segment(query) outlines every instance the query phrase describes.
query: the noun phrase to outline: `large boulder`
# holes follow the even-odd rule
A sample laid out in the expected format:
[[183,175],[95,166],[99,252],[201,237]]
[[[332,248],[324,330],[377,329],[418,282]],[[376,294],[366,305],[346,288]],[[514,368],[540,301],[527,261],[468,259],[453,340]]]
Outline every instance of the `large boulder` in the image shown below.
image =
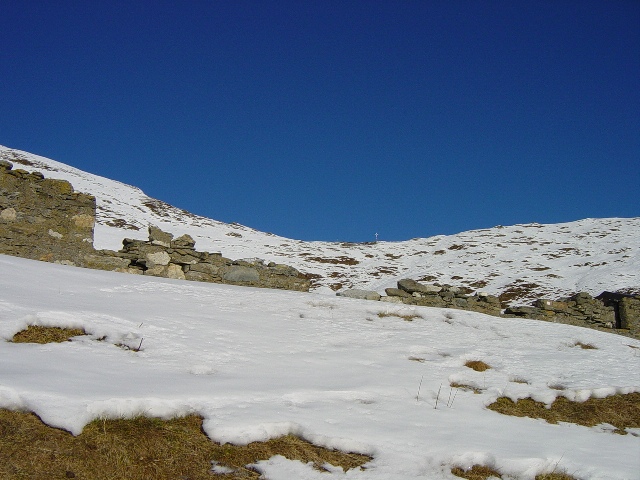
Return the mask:
[[365,290],[357,289],[350,289],[340,292],[335,295],[351,298],[361,299],[368,300],[374,300],[376,301],[380,300],[381,296],[380,294],[374,291]]

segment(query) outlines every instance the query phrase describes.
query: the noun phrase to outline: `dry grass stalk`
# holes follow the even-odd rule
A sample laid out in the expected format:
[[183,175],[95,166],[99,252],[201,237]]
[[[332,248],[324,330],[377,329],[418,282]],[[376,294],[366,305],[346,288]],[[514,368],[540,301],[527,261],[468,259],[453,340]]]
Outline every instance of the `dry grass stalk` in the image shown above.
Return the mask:
[[15,334],[12,339],[12,342],[19,343],[36,343],[40,344],[53,343],[60,343],[68,341],[68,340],[73,337],[87,334],[83,329],[74,329],[55,327],[49,327],[29,325],[26,329]]
[[537,402],[529,398],[521,399],[515,402],[505,397],[501,397],[495,402],[487,407],[492,410],[503,414],[521,417],[540,418],[550,423],[567,422],[591,427],[603,423],[611,424],[617,428],[616,433],[625,434],[624,428],[640,428],[640,393],[620,394],[602,398],[591,398],[584,402],[573,402],[563,397],[558,397],[553,403],[550,408],[546,408],[544,403]]
[[536,475],[535,480],[578,480],[574,477],[566,473],[562,472],[553,472],[551,473]]
[[215,476],[224,480],[258,479],[260,474],[245,466],[261,460],[266,460],[275,455],[282,455],[289,459],[315,463],[318,468],[327,463],[347,469],[356,468],[371,460],[368,456],[337,451],[316,446],[291,435],[245,446],[221,445],[213,442],[202,432],[202,419],[196,415],[166,421],[158,419],[141,417],[124,420],[96,420],[87,425],[81,434],[75,437],[68,433],[45,425],[33,414],[0,409],[0,478],[80,478],[96,480],[119,479],[126,480],[156,478],[200,480],[211,479],[212,460],[232,469],[234,473]]
[[489,365],[482,361],[474,360],[470,360],[465,363],[465,366],[474,370],[475,371],[479,372],[483,372],[491,368]]
[[406,321],[412,321],[417,318],[423,318],[419,315],[413,314],[403,314],[391,312],[380,312],[376,315],[380,318],[389,317],[395,317],[403,319]]
[[452,382],[449,387],[456,388],[466,391],[473,391],[475,395],[476,394],[480,394],[482,390],[476,387],[471,386],[466,384],[462,384],[457,382]]

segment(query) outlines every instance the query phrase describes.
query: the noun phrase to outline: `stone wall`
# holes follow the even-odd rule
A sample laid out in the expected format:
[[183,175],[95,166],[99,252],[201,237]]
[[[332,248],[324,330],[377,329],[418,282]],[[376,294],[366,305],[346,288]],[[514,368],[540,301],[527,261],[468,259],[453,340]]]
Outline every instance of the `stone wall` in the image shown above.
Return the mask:
[[272,263],[267,264],[259,259],[233,261],[224,257],[219,253],[200,252],[195,249],[195,241],[187,234],[175,239],[172,235],[150,225],[148,241],[124,239],[121,251],[97,250],[93,249],[93,230],[95,222],[96,201],[94,197],[75,191],[69,182],[63,180],[45,179],[40,172],[29,173],[20,169],[14,169],[10,162],[0,160],[0,254],[4,254],[89,268],[188,280],[303,291],[309,291],[310,280],[293,267]]
[[70,183],[64,180],[46,179],[38,172],[31,173],[20,169],[13,169],[10,162],[0,160],[0,253],[33,259],[63,263],[75,263],[78,255],[93,250],[93,233],[96,201],[94,197],[83,193],[75,192]]
[[149,226],[149,241],[124,239],[122,249],[117,252],[103,250],[84,256],[84,264],[92,268],[186,280],[302,291],[309,291],[310,280],[294,268],[286,265],[273,263],[266,264],[262,259],[242,260],[232,260],[224,257],[219,253],[200,252],[195,249],[195,242],[188,234],[174,239],[172,234],[165,232],[154,226]]
[[626,334],[635,338],[640,338],[640,298],[632,296],[625,296],[613,294],[620,297],[617,306],[602,299],[603,294],[596,298],[585,292],[579,292],[569,297],[561,298],[557,300],[539,299],[531,306],[508,307],[502,315],[506,317],[522,317],[599,329],[612,330],[618,333]]
[[386,296],[381,296],[376,292],[355,289],[338,292],[339,296],[363,299],[378,300],[384,302],[433,307],[461,309],[497,316],[501,315],[501,305],[499,299],[495,296],[482,293],[474,295],[467,295],[464,290],[458,287],[446,285],[423,284],[411,279],[404,279],[397,282],[397,288],[389,288],[385,289]]
[[518,306],[508,307],[503,311],[498,297],[485,294],[468,295],[460,288],[447,285],[423,284],[410,279],[404,279],[397,282],[397,288],[387,288],[385,292],[388,296],[382,296],[376,292],[356,289],[339,292],[338,295],[348,297],[411,305],[460,309],[509,318],[521,318],[534,319],[611,331],[636,338],[640,338],[640,298],[636,296],[604,293],[596,299],[586,292],[580,292],[569,297],[556,300],[540,299],[530,306]]

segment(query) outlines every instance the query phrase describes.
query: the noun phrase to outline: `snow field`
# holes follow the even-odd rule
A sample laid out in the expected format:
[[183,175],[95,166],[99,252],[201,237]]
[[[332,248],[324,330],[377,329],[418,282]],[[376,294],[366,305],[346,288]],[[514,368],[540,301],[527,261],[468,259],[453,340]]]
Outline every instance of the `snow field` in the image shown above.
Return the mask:
[[[451,479],[450,466],[488,465],[516,478],[529,479],[558,465],[580,479],[634,479],[640,469],[640,436],[611,434],[605,426],[590,428],[569,424],[552,425],[540,420],[503,416],[484,407],[503,395],[514,399],[530,397],[550,404],[559,394],[575,400],[640,391],[640,341],[577,327],[526,320],[504,319],[463,311],[399,306],[323,295],[198,283],[87,270],[0,256],[0,378],[0,408],[32,410],[48,424],[78,434],[91,419],[145,415],[165,418],[193,413],[203,416],[205,432],[215,441],[243,444],[293,433],[322,446],[372,455],[375,459],[362,471],[319,473],[307,465],[277,457],[260,463],[260,470],[272,480],[303,478],[407,479],[412,478]],[[29,324],[82,328],[89,334],[62,344],[16,344],[6,341]],[[467,360],[482,360],[492,368],[479,373],[463,366]],[[378,317],[378,312],[420,315],[411,322],[394,316]],[[482,393],[449,387],[451,382],[474,386]],[[141,352],[116,347],[117,343],[137,348],[142,340]],[[587,350],[575,346],[577,341],[598,347]]]

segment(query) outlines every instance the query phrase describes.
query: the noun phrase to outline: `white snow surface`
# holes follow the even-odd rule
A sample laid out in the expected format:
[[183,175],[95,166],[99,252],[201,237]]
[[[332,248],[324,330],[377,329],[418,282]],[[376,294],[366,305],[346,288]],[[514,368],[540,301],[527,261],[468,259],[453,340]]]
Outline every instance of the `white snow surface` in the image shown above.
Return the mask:
[[[259,470],[270,480],[310,479],[452,479],[451,466],[469,467],[476,463],[492,466],[509,478],[528,479],[557,468],[583,480],[640,478],[640,438],[636,430],[626,435],[613,434],[609,425],[590,427],[505,416],[485,408],[499,396],[530,397],[550,404],[559,394],[574,400],[640,391],[640,341],[589,329],[531,320],[507,319],[454,310],[404,306],[316,294],[198,283],[89,270],[0,255],[0,408],[34,411],[45,423],[77,434],[93,419],[144,415],[165,418],[194,413],[203,416],[205,432],[215,441],[243,444],[293,433],[321,446],[373,455],[363,470],[332,468],[322,473],[305,464],[277,456],[258,463]],[[8,341],[28,324],[84,328],[88,334],[60,344],[36,345]],[[493,368],[480,374],[464,366],[466,360],[482,360]],[[449,387],[452,381],[480,388],[480,394]],[[382,313],[419,315],[412,322]],[[578,341],[598,347],[586,350],[574,345]],[[139,352],[123,349],[118,344],[142,348]]]
[[0,146],[0,157],[14,163],[14,168],[42,171],[46,177],[68,179],[76,190],[93,194],[97,200],[97,220],[94,245],[97,249],[120,250],[123,238],[147,239],[147,226],[152,223],[177,236],[187,233],[195,239],[197,250],[219,252],[230,259],[257,258],[293,266],[305,273],[317,275],[313,290],[319,293],[331,293],[348,288],[372,289],[384,294],[384,288],[394,287],[399,279],[408,278],[465,287],[494,294],[512,290],[513,304],[526,304],[539,297],[556,299],[582,290],[597,295],[605,290],[614,291],[620,290],[640,292],[640,218],[587,219],[563,224],[527,224],[493,228],[398,242],[357,243],[335,242],[308,242],[284,238],[237,224],[228,224],[192,214],[147,196],[138,188],[91,174],[41,156]]

